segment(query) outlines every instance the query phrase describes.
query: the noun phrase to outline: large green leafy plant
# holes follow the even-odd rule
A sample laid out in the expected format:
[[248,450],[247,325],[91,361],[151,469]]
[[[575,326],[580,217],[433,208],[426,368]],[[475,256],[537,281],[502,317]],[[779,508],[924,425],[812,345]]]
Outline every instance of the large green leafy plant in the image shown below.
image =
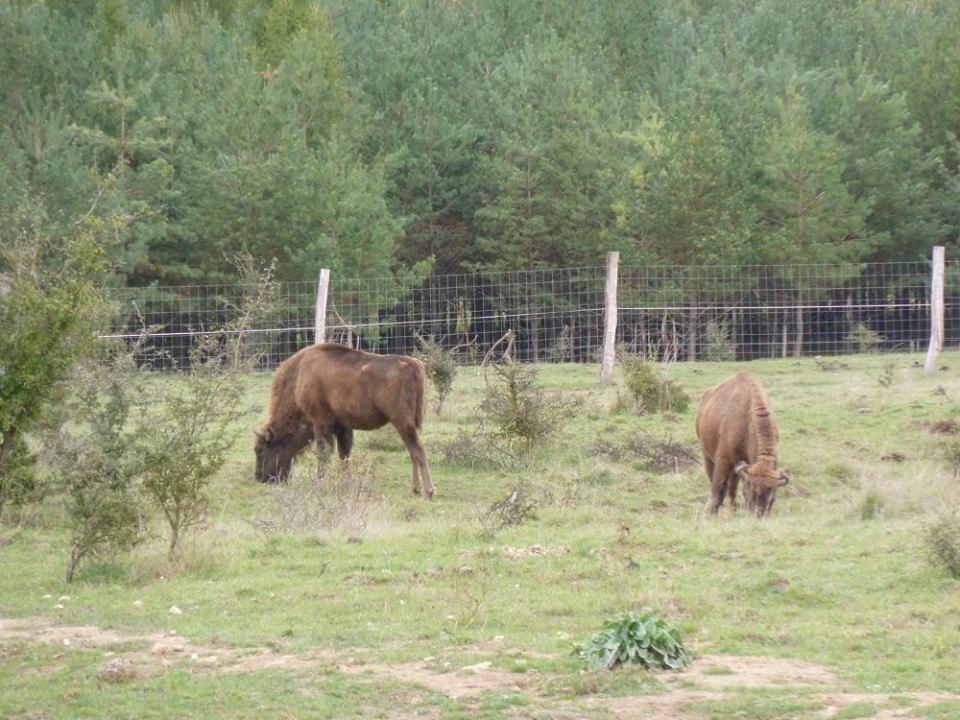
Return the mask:
[[575,646],[577,654],[592,665],[612,669],[621,664],[637,663],[649,668],[679,669],[692,663],[692,655],[683,642],[678,630],[648,608],[640,612],[628,611],[620,614],[614,620],[607,622],[603,630],[594,634],[589,642]]

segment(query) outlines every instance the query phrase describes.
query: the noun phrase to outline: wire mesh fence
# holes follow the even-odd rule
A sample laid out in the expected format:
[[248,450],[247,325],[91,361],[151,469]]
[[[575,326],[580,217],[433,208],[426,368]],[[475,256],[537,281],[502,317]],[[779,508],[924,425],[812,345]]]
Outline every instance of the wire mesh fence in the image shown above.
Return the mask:
[[[623,350],[660,360],[710,360],[838,354],[880,350],[920,351],[926,347],[930,328],[930,262],[876,264],[688,267],[682,266],[622,267],[619,272],[617,342]],[[512,357],[515,361],[598,362],[603,340],[605,269],[601,267],[435,275],[410,285],[394,279],[331,279],[328,299],[326,339],[379,353],[414,354],[420,338],[430,338],[455,352],[461,364],[478,363],[492,346],[510,330],[515,334]],[[244,285],[195,286],[117,289],[113,297],[117,311],[111,336],[133,340],[144,334],[159,353],[152,353],[150,362],[158,369],[182,368],[197,337],[241,332],[229,328],[255,287]],[[266,309],[260,311],[242,337],[263,368],[270,368],[315,340],[316,282],[277,284]],[[946,274],[946,345],[960,342],[960,262],[950,262]]]

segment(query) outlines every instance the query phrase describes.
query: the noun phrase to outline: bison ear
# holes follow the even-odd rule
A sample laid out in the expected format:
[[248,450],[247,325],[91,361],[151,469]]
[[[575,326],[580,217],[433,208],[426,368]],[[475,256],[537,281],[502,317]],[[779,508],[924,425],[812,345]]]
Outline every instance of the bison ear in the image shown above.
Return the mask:
[[780,480],[778,484],[778,488],[784,486],[789,483],[790,478],[789,474],[784,471],[780,471]]
[[749,466],[747,462],[742,461],[736,465],[734,469],[738,475],[742,475],[746,471]]

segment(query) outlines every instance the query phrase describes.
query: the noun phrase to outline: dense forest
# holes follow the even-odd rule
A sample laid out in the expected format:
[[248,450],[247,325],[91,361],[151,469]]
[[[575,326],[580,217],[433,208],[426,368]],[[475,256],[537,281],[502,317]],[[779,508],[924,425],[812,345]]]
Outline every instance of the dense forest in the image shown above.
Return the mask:
[[625,263],[729,264],[923,259],[932,245],[953,239],[960,228],[960,4],[953,0],[675,0],[208,0],[0,0],[0,244],[40,234],[56,246],[82,226],[95,229],[119,284],[138,285],[230,281],[238,252],[276,263],[281,280],[313,279],[321,265],[349,277],[388,277],[496,268],[516,269],[599,264],[607,250],[620,250]]

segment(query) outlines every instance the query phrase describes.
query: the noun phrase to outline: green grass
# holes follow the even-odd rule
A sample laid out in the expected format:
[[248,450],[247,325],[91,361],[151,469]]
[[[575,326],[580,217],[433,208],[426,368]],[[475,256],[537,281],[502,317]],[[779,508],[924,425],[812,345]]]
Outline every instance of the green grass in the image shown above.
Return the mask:
[[[745,366],[767,387],[780,422],[780,461],[793,477],[765,521],[723,509],[717,518],[704,514],[709,488],[701,467],[661,473],[643,467],[626,447],[638,429],[695,447],[694,404],[685,414],[640,416],[611,412],[623,382],[599,386],[597,366],[540,366],[542,385],[580,398],[582,407],[558,435],[521,467],[469,469],[443,463],[441,447],[472,427],[484,385],[475,368],[461,368],[441,416],[428,415],[424,437],[439,494],[433,504],[410,495],[410,461],[392,429],[357,434],[355,463],[370,462],[381,499],[372,502],[363,528],[288,531],[265,530],[260,521],[276,516],[272,488],[255,484],[249,427],[263,415],[251,412],[229,462],[213,483],[208,528],[187,540],[183,559],[172,566],[166,559],[163,532],[132,554],[85,566],[70,587],[61,582],[68,547],[55,500],[25,511],[21,524],[0,526],[0,618],[46,617],[130,633],[149,634],[173,629],[193,642],[305,655],[314,653],[359,663],[407,663],[431,657],[454,668],[483,661],[531,682],[525,690],[499,689],[456,701],[420,687],[425,717],[546,716],[571,698],[644,694],[662,689],[656,675],[583,676],[571,650],[619,612],[652,607],[678,626],[693,652],[798,659],[827,665],[844,687],[861,693],[955,692],[960,656],[960,584],[927,562],[922,529],[942,508],[960,506],[960,485],[937,457],[945,437],[930,434],[923,424],[960,415],[960,357],[948,352],[941,363],[950,369],[926,377],[912,355],[845,357],[848,369],[824,373],[811,359],[674,365],[667,372],[693,396]],[[0,716],[115,717],[387,717],[393,692],[410,692],[417,684],[380,676],[345,675],[330,664],[292,671],[197,672],[184,665],[116,686],[94,681],[104,650],[56,647],[20,640],[0,642]],[[816,717],[817,701],[794,689],[764,695],[735,686],[691,708],[702,717]],[[480,519],[492,502],[504,498],[522,476],[537,503],[536,518],[489,535]],[[271,375],[250,378],[250,404],[264,407]],[[882,389],[875,378],[891,357],[897,362],[891,387]],[[536,546],[550,552],[512,560],[503,549]],[[949,701],[926,709],[929,717],[951,717]],[[598,437],[621,452],[595,454]],[[891,452],[906,456],[901,464],[879,459]],[[62,611],[52,607],[66,593]]]

